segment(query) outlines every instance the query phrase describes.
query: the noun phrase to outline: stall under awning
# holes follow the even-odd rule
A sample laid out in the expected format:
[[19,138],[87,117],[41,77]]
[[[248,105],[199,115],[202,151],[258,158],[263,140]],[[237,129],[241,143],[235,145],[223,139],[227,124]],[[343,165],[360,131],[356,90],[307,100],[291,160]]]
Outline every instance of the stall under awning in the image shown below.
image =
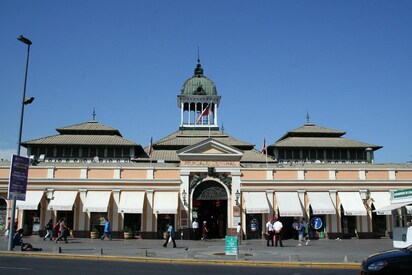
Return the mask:
[[366,210],[359,192],[339,192],[338,194],[342,205],[344,210],[344,214],[348,216],[366,216],[367,214]]
[[122,191],[120,195],[120,200],[118,209],[118,213],[143,213],[144,197],[145,199],[145,192]]
[[38,210],[38,206],[44,194],[44,191],[26,191],[26,194],[25,201],[17,200],[16,203],[16,208],[20,209],[21,210]]
[[334,205],[328,192],[307,192],[309,203],[310,204],[312,209],[312,213],[315,215],[334,214],[336,214],[336,210]]
[[110,198],[111,192],[109,191],[88,191],[87,194],[85,202],[83,206],[83,212],[107,212],[108,210],[108,206]]
[[303,212],[300,200],[297,192],[276,192],[277,208],[278,206],[279,211],[279,215],[282,217],[301,217],[303,216]]
[[50,202],[47,208],[48,210],[63,211],[71,211],[73,210],[73,206],[77,196],[78,192],[79,191],[54,191],[53,196],[53,198]]
[[383,212],[395,210],[395,209],[400,208],[404,206],[408,206],[407,205],[412,203],[410,202],[399,202],[401,203],[396,203],[390,204],[378,209],[374,210],[374,212]]
[[[375,210],[377,210],[386,206],[390,204],[390,193],[388,192],[372,192],[371,191],[370,196],[373,201],[373,204],[375,208]],[[386,210],[388,211],[374,211],[378,214],[376,215],[391,215],[391,210]]]
[[265,192],[243,192],[244,199],[245,203],[245,209],[246,213],[250,214],[255,213],[269,213],[270,211],[268,200]]
[[178,192],[155,192],[154,197],[154,213],[159,214],[177,214],[178,206]]

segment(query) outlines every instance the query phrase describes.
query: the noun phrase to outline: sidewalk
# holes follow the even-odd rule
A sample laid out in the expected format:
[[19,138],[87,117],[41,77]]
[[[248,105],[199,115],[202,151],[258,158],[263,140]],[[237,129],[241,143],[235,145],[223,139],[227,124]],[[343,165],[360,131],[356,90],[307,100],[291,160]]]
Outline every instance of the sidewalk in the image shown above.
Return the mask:
[[113,239],[112,241],[106,240],[82,238],[68,238],[69,244],[62,242],[57,243],[49,240],[43,241],[43,238],[37,236],[23,237],[24,242],[32,243],[33,247],[42,248],[42,252],[22,252],[17,248],[12,251],[7,251],[7,238],[1,237],[0,243],[0,255],[41,255],[64,257],[73,257],[106,258],[118,260],[127,260],[189,262],[193,263],[206,261],[217,263],[246,264],[295,265],[345,266],[349,268],[357,268],[365,257],[373,253],[393,248],[391,239],[367,239],[333,240],[323,239],[310,241],[308,246],[297,247],[297,240],[287,240],[283,242],[284,247],[267,247],[265,240],[244,240],[240,246],[238,260],[236,260],[236,256],[225,256],[225,240],[221,239],[206,241],[176,240],[177,249],[170,243],[166,249],[162,245],[164,240],[154,240],[150,239],[136,240]]

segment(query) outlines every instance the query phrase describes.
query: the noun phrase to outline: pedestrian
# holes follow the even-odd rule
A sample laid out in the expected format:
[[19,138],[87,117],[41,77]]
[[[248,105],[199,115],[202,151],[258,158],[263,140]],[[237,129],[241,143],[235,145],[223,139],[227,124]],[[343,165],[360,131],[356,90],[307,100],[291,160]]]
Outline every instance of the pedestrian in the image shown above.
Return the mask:
[[296,240],[298,240],[298,235],[299,223],[297,219],[295,217],[293,224],[292,223],[293,233],[294,231],[293,236],[293,238]]
[[165,247],[167,247],[168,242],[173,242],[173,248],[176,248],[177,247],[175,241],[175,231],[172,225],[168,223],[167,236],[165,243],[162,245]]
[[203,222],[202,231],[202,239],[200,239],[206,241],[207,239],[208,234],[209,230],[207,226],[207,221],[205,221]]
[[277,248],[279,242],[280,247],[283,247],[282,238],[282,234],[283,224],[278,220],[277,219],[273,225],[273,228],[275,236],[275,245]]
[[300,223],[298,230],[299,240],[298,246],[302,246],[302,242],[306,241],[305,245],[307,246],[309,242],[309,239],[307,233],[307,225],[305,219],[303,218]]
[[11,221],[10,223],[11,219],[12,218],[8,217],[8,220],[6,229],[5,236],[8,238],[10,234],[10,229]]
[[239,222],[236,229],[237,233],[237,241],[239,246],[241,243],[241,241],[243,237],[243,230],[241,226],[241,223]]
[[48,223],[46,224],[45,228],[47,232],[47,233],[44,237],[44,241],[48,238],[50,238],[50,242],[53,238],[53,219],[50,219]]
[[271,246],[274,246],[274,231],[273,227],[274,223],[272,218],[271,220],[268,221],[266,225],[267,235],[267,246],[270,246],[270,242],[271,242]]
[[63,217],[60,222],[60,228],[59,226],[60,233],[59,237],[55,240],[56,244],[59,240],[63,240],[62,239],[66,242],[64,243],[68,243],[67,238],[68,233],[68,229],[66,225],[65,224],[65,220]]
[[110,231],[110,224],[109,219],[106,219],[105,225],[104,228],[104,232],[101,238],[101,240],[104,240],[105,237],[108,237],[110,241],[111,239],[112,241],[112,237]]
[[27,243],[23,242],[22,237],[24,230],[22,229],[20,229],[14,234],[13,239],[13,249],[15,246],[19,246],[21,247],[21,251],[42,251],[42,248],[35,248],[29,243]]
[[60,220],[58,220],[58,222],[54,225],[53,230],[53,239],[56,240],[59,235],[60,231]]
[[194,240],[197,240],[198,239],[199,231],[199,225],[196,218],[195,220],[194,218],[193,224],[192,222],[192,227],[194,236]]

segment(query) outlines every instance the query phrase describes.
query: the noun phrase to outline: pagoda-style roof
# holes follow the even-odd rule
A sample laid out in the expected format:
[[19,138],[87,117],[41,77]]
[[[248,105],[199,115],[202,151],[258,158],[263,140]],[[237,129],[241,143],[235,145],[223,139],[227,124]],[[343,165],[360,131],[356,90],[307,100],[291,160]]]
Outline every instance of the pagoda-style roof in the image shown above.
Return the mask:
[[[268,158],[259,151],[254,149],[255,145],[239,140],[219,130],[213,130],[209,131],[208,130],[197,130],[179,130],[153,144],[153,151],[150,158],[153,160],[169,162],[179,162],[178,151],[184,148],[203,142],[208,139],[214,140],[218,142],[235,148],[242,151],[243,155],[240,161],[242,163],[258,163],[275,162],[269,155]],[[136,161],[143,161],[148,159],[136,159]],[[148,147],[144,149],[148,153]]]
[[136,143],[123,138],[118,129],[107,126],[96,121],[90,121],[88,122],[82,123],[56,129],[60,134],[40,138],[28,141],[22,143],[23,146],[44,145],[62,145],[69,146],[67,145],[78,146],[92,145],[99,146],[135,146],[142,147]]
[[79,134],[83,134],[104,135],[111,135],[122,136],[119,131],[120,130],[104,125],[94,120],[87,122],[55,129],[61,134],[68,134],[72,135]]
[[276,142],[267,148],[275,147],[294,148],[292,147],[301,148],[371,148],[375,150],[382,148],[382,146],[375,145],[367,143],[356,141],[341,137],[347,132],[323,127],[308,123],[296,129],[289,131],[284,135]]

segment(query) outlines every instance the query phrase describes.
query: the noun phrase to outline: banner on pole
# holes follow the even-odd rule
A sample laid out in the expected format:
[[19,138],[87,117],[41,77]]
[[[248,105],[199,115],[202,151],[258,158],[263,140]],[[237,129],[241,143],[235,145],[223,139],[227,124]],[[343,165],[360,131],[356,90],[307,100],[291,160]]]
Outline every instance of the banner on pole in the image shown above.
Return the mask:
[[29,158],[15,155],[12,155],[12,159],[10,169],[9,183],[8,190],[8,199],[22,200],[25,201],[26,195],[28,175],[29,165]]

